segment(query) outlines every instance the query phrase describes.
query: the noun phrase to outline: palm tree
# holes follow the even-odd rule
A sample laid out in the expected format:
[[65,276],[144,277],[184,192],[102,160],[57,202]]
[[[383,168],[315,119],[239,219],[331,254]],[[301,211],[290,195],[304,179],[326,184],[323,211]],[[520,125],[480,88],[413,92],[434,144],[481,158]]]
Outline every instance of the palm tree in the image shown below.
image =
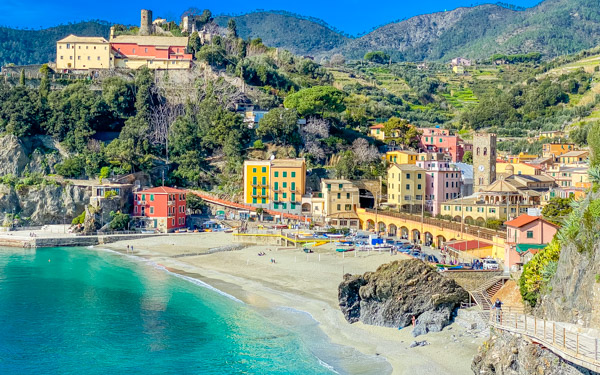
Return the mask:
[[263,219],[264,209],[260,207],[256,209],[256,214],[260,216],[260,220],[262,223]]

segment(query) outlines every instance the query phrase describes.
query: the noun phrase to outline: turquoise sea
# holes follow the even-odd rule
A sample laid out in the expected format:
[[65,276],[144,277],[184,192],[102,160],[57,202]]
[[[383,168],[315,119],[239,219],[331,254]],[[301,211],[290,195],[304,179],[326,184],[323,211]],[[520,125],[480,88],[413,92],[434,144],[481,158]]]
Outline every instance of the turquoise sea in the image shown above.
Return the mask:
[[330,344],[311,317],[296,311],[258,310],[199,281],[175,275],[150,263],[108,252],[82,248],[31,249],[0,249],[0,374],[262,374],[389,373],[390,367],[385,361],[359,355],[356,351]]

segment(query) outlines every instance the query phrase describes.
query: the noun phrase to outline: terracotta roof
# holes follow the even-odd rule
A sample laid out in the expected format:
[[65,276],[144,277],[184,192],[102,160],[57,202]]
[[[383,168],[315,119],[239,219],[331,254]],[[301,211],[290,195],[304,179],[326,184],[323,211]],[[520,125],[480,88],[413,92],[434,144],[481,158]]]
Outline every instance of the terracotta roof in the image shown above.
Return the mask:
[[382,124],[377,124],[375,125],[370,127],[370,129],[383,129],[385,126]]
[[504,222],[504,225],[519,228],[523,226],[538,220],[541,219],[540,217],[527,215],[528,214],[524,214],[512,220]]
[[65,43],[97,43],[101,44],[104,43],[108,44],[108,42],[105,38],[101,37],[82,37],[72,34],[68,36],[58,41],[58,42]]
[[115,37],[110,40],[111,43],[128,43],[140,45],[159,46],[171,46],[186,47],[188,44],[188,37],[179,37],[157,36],[147,36],[125,35],[120,35]]
[[140,191],[137,192],[140,193],[146,193],[163,194],[167,194],[174,193],[178,194],[185,193],[187,192],[185,190],[177,189],[169,187],[161,186],[162,187],[157,187],[144,190]]
[[575,151],[571,151],[561,155],[560,157],[576,157],[589,154],[589,152],[584,150],[579,150]]
[[456,250],[463,251],[473,250],[488,247],[492,247],[493,245],[489,243],[483,241],[473,240],[469,240],[467,241],[457,241],[452,243],[448,243],[447,246],[452,248]]

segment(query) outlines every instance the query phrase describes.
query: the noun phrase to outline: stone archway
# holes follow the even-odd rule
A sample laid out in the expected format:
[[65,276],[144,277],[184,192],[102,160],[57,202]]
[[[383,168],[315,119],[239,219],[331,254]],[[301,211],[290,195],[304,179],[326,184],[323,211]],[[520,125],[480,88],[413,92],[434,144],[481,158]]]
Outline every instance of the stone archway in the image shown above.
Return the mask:
[[400,229],[400,236],[404,239],[409,239],[409,231],[407,227],[403,226]]
[[464,219],[464,222],[469,225],[473,225],[475,223],[474,219],[470,216],[466,216]]
[[433,245],[433,235],[429,232],[425,232],[424,235],[424,243],[426,246],[430,246]]
[[440,235],[438,235],[437,238],[437,244],[439,248],[442,248],[444,245],[446,241],[446,238],[444,236]]
[[375,228],[375,222],[373,220],[369,219],[366,222],[366,228],[364,228],[368,231],[374,230]]
[[386,231],[386,224],[383,222],[379,222],[378,225],[378,233],[384,233],[385,235]]
[[461,220],[461,216],[458,216],[458,215],[454,217],[453,220],[453,221],[457,222],[461,222],[462,218]]
[[398,229],[396,225],[392,224],[390,224],[388,228],[388,235],[391,236],[395,237],[398,233]]
[[417,229],[413,229],[411,232],[411,241],[414,242],[420,242],[421,240],[421,234],[419,230]]
[[310,209],[312,208],[310,203],[307,202],[302,204],[301,209],[302,214],[310,214],[312,210]]

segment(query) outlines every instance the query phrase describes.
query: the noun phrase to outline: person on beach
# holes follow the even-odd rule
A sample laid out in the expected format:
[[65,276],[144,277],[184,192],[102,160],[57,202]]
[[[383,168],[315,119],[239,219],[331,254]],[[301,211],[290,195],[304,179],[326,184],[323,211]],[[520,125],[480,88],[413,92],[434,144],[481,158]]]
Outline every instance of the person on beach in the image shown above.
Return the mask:
[[414,329],[416,324],[416,319],[414,315],[412,317],[412,325]]

